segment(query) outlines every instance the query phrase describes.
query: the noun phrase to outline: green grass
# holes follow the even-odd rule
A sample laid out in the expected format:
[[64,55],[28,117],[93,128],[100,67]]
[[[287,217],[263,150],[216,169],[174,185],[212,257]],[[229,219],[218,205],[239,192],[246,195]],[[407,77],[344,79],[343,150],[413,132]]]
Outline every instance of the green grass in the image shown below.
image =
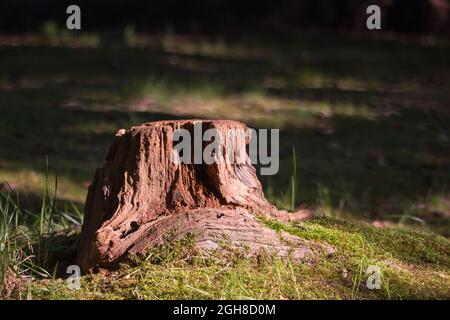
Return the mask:
[[[450,172],[449,157],[450,117],[448,107],[450,99],[447,88],[449,83],[448,44],[426,46],[416,42],[404,43],[383,40],[373,41],[332,37],[317,38],[303,35],[297,39],[282,41],[262,39],[244,42],[205,40],[198,42],[191,39],[156,38],[146,43],[139,37],[136,45],[117,44],[112,47],[97,45],[72,47],[56,38],[56,45],[46,45],[43,41],[17,47],[0,45],[0,160],[0,178],[29,196],[42,195],[46,153],[50,164],[49,178],[58,177],[59,197],[83,205],[87,188],[95,170],[102,162],[116,130],[146,121],[184,117],[245,119],[248,125],[281,129],[281,158],[280,173],[271,179],[274,189],[273,201],[291,210],[293,198],[281,199],[280,190],[284,192],[289,186],[292,172],[291,148],[296,147],[297,184],[294,205],[319,206],[317,184],[329,192],[329,204],[336,214],[360,218],[387,219],[397,223],[401,215],[415,207],[421,207],[413,214],[427,222],[426,226],[442,234],[448,234],[449,190]],[[44,37],[51,38],[60,31],[50,26],[45,27]],[[440,197],[441,206],[436,206],[431,197]],[[434,211],[443,212],[444,218],[435,217]],[[268,188],[268,181],[262,176],[264,185]]]
[[82,221],[82,215],[78,208],[72,203],[65,203],[61,209],[56,197],[57,184],[55,183],[54,196],[50,197],[48,186],[44,194],[40,211],[32,211],[21,208],[20,197],[18,193],[11,190],[7,192],[0,191],[0,296],[8,296],[17,283],[24,282],[28,279],[36,278],[41,279],[54,277],[59,271],[59,262],[67,263],[66,259],[72,252],[68,251],[68,246],[73,251],[76,247],[72,237],[78,231]]
[[[268,198],[279,207],[293,210],[301,204],[326,217],[297,226],[274,226],[308,239],[327,242],[338,248],[336,257],[313,266],[305,265],[296,266],[273,261],[266,264],[243,260],[223,269],[222,265],[182,262],[144,263],[139,267],[126,267],[117,274],[134,273],[127,279],[115,279],[114,284],[99,275],[85,276],[85,288],[79,292],[67,291],[62,279],[38,281],[21,293],[23,298],[30,294],[37,298],[110,297],[160,297],[369,298],[448,297],[448,252],[448,240],[432,234],[450,235],[450,178],[449,43],[444,40],[435,45],[425,45],[419,41],[367,40],[331,35],[314,36],[304,35],[290,39],[205,39],[200,41],[186,37],[137,35],[131,25],[119,36],[95,34],[75,38],[49,22],[41,32],[18,46],[0,45],[0,182],[2,216],[1,233],[1,275],[4,280],[7,265],[17,274],[40,277],[27,262],[44,269],[48,275],[60,272],[73,257],[76,246],[77,230],[73,222],[80,220],[87,189],[95,170],[103,162],[116,131],[143,122],[164,119],[191,118],[230,118],[243,121],[254,127],[280,128],[280,172],[274,177],[261,177]],[[366,266],[378,262],[383,270],[385,289],[374,292],[360,288]],[[353,220],[378,221],[389,224],[393,229],[376,229]],[[20,194],[20,202],[9,192],[9,186]],[[343,268],[349,272],[350,278],[342,280]]]
[[[0,44],[0,127],[0,183],[6,181],[28,198],[40,197],[44,192],[45,154],[49,160],[49,178],[58,177],[59,198],[83,205],[87,188],[95,170],[103,161],[116,130],[143,122],[161,119],[192,118],[229,118],[242,120],[254,127],[280,128],[280,172],[269,181],[266,176],[261,179],[272,201],[278,205],[291,210],[300,204],[315,208],[324,207],[319,201],[326,201],[331,215],[369,220],[386,220],[392,223],[408,224],[449,236],[450,146],[449,79],[449,46],[445,41],[431,47],[417,42],[404,43],[388,40],[362,40],[330,35],[319,37],[304,35],[289,41],[269,39],[249,39],[245,42],[222,39],[195,41],[187,37],[180,41],[172,35],[159,36],[135,35],[131,26],[123,31],[129,39],[110,46],[102,40],[93,46],[65,39],[60,30],[50,24],[43,29],[44,42],[35,37],[32,44],[15,47]],[[292,166],[296,169],[296,184],[292,182]],[[296,151],[295,164],[290,153],[293,147]]]
[[47,271],[38,265],[36,257],[31,250],[27,250],[34,244],[34,240],[38,238],[32,239],[32,232],[22,224],[19,224],[21,213],[19,206],[18,196],[13,200],[13,194],[1,192],[0,195],[0,283],[0,296],[8,294],[10,290],[11,283],[23,276],[30,276],[37,275],[45,277],[49,275]]
[[[195,235],[174,242],[167,234],[166,244],[142,256],[130,256],[105,276],[101,273],[82,276],[80,289],[70,289],[66,282],[66,267],[74,263],[81,215],[78,209],[72,204],[60,204],[54,195],[56,191],[47,188],[40,212],[35,213],[21,210],[19,194],[0,192],[0,277],[0,295],[12,299],[275,299],[448,299],[450,295],[450,241],[442,236],[401,227],[380,229],[365,223],[327,217],[315,218],[306,222],[286,224],[260,217],[260,222],[279,232],[286,232],[304,239],[329,245],[335,249],[333,254],[313,262],[297,263],[265,253],[250,258],[244,250],[231,249],[225,242],[222,249],[206,257],[194,248]],[[382,286],[380,290],[369,290],[365,285],[367,278],[366,271],[370,265],[380,267]]]
[[[192,238],[153,251],[144,258],[134,258],[106,276],[98,274],[82,276],[80,289],[69,289],[64,279],[49,280],[32,283],[30,292],[33,299],[446,299],[450,298],[450,242],[445,238],[408,230],[394,229],[380,230],[363,223],[355,223],[333,218],[322,218],[296,225],[287,225],[262,219],[266,225],[279,231],[283,230],[303,238],[331,244],[337,250],[333,256],[313,263],[295,264],[264,253],[254,258],[247,258],[245,253],[230,249],[207,258],[203,257],[190,246]],[[380,290],[369,290],[365,285],[367,277],[365,273],[369,265],[380,266],[382,285]],[[28,290],[23,288],[22,298]]]

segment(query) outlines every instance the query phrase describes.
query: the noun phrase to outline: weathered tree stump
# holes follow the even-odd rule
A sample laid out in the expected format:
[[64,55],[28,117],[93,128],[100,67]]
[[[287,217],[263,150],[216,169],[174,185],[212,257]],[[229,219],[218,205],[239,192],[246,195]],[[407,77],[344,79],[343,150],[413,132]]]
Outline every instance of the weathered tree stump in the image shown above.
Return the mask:
[[[189,233],[195,234],[196,246],[202,250],[216,249],[226,236],[232,246],[245,246],[252,254],[262,249],[271,250],[283,256],[290,255],[299,260],[312,258],[317,252],[318,245],[287,234],[279,234],[259,222],[257,215],[286,220],[288,216],[286,212],[278,210],[265,199],[259,180],[247,154],[240,163],[186,164],[173,162],[172,156],[174,131],[179,127],[192,131],[197,120],[184,120],[180,121],[162,121],[147,123],[126,130],[122,129],[116,134],[116,139],[110,149],[106,164],[96,172],[93,182],[89,189],[85,207],[85,217],[79,244],[78,263],[85,272],[97,266],[108,267],[127,253],[141,253],[163,243],[166,234],[170,231],[181,237]],[[245,124],[234,121],[217,120],[209,121],[202,120],[203,128],[214,128],[223,133],[233,129],[246,129]],[[223,150],[231,146],[223,143]]]

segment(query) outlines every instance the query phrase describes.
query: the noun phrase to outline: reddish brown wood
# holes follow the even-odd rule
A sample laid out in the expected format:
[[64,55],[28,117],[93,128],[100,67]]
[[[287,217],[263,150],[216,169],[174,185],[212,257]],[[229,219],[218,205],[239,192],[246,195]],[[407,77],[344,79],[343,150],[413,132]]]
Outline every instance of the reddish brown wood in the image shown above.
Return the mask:
[[[165,234],[170,230],[176,230],[179,237],[189,233],[196,233],[196,243],[199,248],[207,250],[218,248],[218,241],[225,235],[233,246],[246,246],[253,252],[263,249],[272,249],[285,256],[294,244],[293,254],[294,258],[305,259],[312,256],[311,243],[286,234],[281,235],[263,226],[256,218],[256,214],[287,219],[287,213],[278,210],[266,200],[259,181],[247,155],[243,164],[175,164],[171,159],[173,145],[172,138],[175,129],[182,128],[192,131],[194,122],[200,120],[183,120],[181,121],[162,121],[147,123],[124,130],[120,129],[108,154],[106,164],[96,172],[93,182],[89,189],[85,209],[85,218],[80,239],[78,261],[83,270],[87,271],[96,266],[108,266],[127,253],[141,253],[162,243]],[[206,128],[215,128],[223,133],[233,129],[246,129],[245,124],[236,121],[218,120],[207,121],[203,120],[202,125]],[[223,143],[223,148],[229,147]]]

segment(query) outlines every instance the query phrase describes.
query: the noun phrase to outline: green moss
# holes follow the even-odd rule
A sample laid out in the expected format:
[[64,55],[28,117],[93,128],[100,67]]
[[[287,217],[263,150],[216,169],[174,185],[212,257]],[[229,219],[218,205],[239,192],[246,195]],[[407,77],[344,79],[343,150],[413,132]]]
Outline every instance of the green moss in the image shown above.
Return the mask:
[[[383,281],[382,286],[384,292],[380,292],[375,296],[386,298],[441,298],[450,297],[450,279],[449,275],[450,265],[450,241],[441,236],[397,228],[376,228],[364,223],[359,223],[333,218],[318,218],[299,224],[283,224],[279,222],[261,219],[267,226],[279,231],[284,231],[308,240],[322,241],[335,246],[336,254],[327,272],[338,272],[337,268],[347,269],[353,285],[352,297],[364,297],[367,293],[360,292],[361,283],[367,278],[363,275],[369,265],[375,265],[381,268]],[[374,292],[368,294],[370,297]]]
[[[449,260],[450,242],[441,237],[397,229],[377,229],[365,224],[327,218],[321,218],[298,224],[287,224],[261,219],[268,226],[278,231],[285,231],[303,238],[330,244],[337,250],[333,256],[314,263],[295,264],[270,255],[262,255],[252,259],[231,250],[228,255],[217,254],[207,258],[200,256],[191,246],[192,236],[174,245],[161,247],[144,258],[135,258],[130,263],[122,265],[119,270],[105,277],[99,274],[82,276],[82,287],[78,290],[68,289],[64,280],[37,282],[31,286],[31,296],[36,299],[255,299],[414,299],[418,298],[433,299],[445,299],[450,297],[450,265]],[[377,265],[382,271],[382,286],[380,290],[369,290],[365,285],[367,277],[365,273],[368,265]]]

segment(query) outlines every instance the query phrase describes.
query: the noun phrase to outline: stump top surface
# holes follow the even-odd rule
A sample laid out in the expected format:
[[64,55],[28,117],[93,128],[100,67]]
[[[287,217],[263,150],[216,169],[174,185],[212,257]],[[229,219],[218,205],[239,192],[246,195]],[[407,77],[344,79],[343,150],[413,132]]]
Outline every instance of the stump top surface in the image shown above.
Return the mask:
[[169,125],[167,126],[179,125],[177,124],[182,125],[190,123],[195,124],[193,123],[199,122],[213,124],[222,125],[245,126],[246,128],[246,124],[240,121],[235,120],[219,119],[180,119],[178,120],[162,120],[147,122],[131,127],[131,129],[136,128],[149,127],[154,126],[158,127],[159,126],[164,126]]

